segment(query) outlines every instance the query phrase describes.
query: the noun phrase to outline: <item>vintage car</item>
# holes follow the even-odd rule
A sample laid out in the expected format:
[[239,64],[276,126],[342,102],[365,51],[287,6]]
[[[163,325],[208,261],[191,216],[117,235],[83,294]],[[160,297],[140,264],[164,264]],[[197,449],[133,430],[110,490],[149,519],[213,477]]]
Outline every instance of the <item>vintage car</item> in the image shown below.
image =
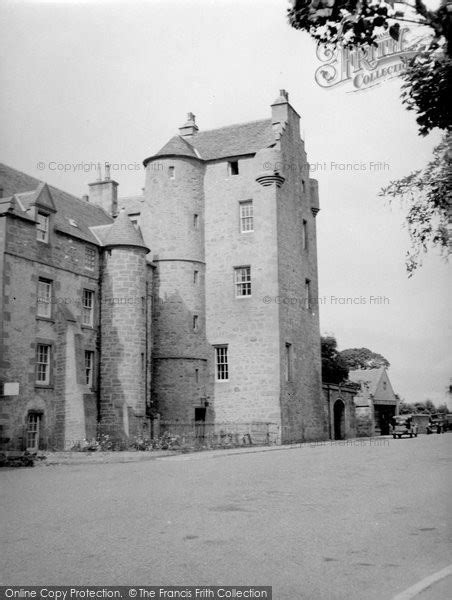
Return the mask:
[[393,417],[392,430],[392,435],[394,439],[399,438],[399,439],[404,435],[411,437],[417,437],[418,433],[418,426],[414,421],[411,415],[399,415]]
[[429,423],[426,428],[426,434],[439,433],[437,434],[444,433],[448,429],[447,425],[446,415],[442,414],[432,414],[429,419]]

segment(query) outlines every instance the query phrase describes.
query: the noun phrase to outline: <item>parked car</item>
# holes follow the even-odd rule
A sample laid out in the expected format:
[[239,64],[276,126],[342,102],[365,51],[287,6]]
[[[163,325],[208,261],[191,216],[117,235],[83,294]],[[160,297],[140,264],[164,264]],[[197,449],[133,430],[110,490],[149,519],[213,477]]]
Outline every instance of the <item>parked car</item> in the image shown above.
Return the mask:
[[396,437],[400,439],[404,435],[411,437],[417,437],[418,433],[418,426],[414,421],[411,415],[399,415],[393,417],[392,434],[393,438],[396,439]]
[[446,418],[446,415],[442,414],[432,414],[429,419],[429,424],[427,425],[426,432],[427,434],[438,433],[438,434],[443,433],[447,431],[448,425]]
[[446,423],[448,432],[452,430],[452,413],[449,413],[445,415]]

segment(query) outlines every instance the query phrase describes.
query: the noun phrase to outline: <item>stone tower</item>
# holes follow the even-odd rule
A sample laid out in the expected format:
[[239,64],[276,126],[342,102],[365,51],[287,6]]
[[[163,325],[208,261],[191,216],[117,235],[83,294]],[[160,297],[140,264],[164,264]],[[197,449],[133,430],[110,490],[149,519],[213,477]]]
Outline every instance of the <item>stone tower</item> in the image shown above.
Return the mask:
[[149,326],[147,321],[146,280],[146,255],[149,251],[144,242],[140,232],[134,227],[125,211],[121,210],[103,240],[103,262],[101,278],[100,335],[100,414],[103,431],[123,438],[141,433],[141,427],[145,419],[146,373],[146,332]]
[[316,216],[319,210],[317,182],[309,177],[309,165],[300,132],[299,115],[291,105],[286,90],[282,90],[271,106],[270,118],[205,131],[199,130],[192,112],[177,134],[157,153],[144,161],[146,178],[141,224],[145,241],[153,250],[152,259],[155,264],[153,340],[153,399],[163,420],[214,420],[216,426],[246,424],[248,429],[271,432],[283,442],[322,439],[326,434],[326,421],[321,385],[320,335],[319,327],[316,237]]
[[204,164],[187,141],[197,130],[194,117],[190,112],[187,123],[180,129],[181,135],[175,137],[157,154],[145,161],[146,175],[144,208],[141,217],[141,226],[146,243],[152,244],[152,259],[157,268],[154,273],[154,295],[152,397],[162,418],[184,422],[212,420],[213,416],[211,412],[207,363],[209,355],[208,345],[206,340],[205,303],[204,207]]

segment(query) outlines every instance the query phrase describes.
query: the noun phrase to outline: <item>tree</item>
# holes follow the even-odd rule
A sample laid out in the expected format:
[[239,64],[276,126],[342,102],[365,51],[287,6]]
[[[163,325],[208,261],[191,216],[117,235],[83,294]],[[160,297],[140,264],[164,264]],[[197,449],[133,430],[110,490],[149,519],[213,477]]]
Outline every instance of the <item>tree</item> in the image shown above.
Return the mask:
[[[375,45],[379,35],[385,32],[395,40],[399,40],[402,21],[425,25],[430,34],[424,36],[423,45],[406,64],[406,70],[401,74],[403,81],[401,99],[406,109],[415,111],[420,134],[426,136],[434,127],[445,131],[441,144],[435,148],[434,159],[424,170],[415,172],[398,181],[394,181],[380,194],[409,203],[409,209],[406,219],[412,248],[407,251],[406,264],[409,277],[422,263],[421,254],[427,252],[429,247],[438,247],[445,253],[448,249],[447,221],[452,205],[446,199],[451,197],[451,157],[447,145],[451,144],[452,112],[452,13],[448,0],[442,0],[439,8],[434,11],[428,9],[422,0],[414,0],[414,6],[404,1],[399,2],[379,0],[295,0],[288,12],[289,23],[294,28],[308,33],[319,43],[331,48],[356,48],[364,57],[370,46]],[[409,6],[407,19],[403,12],[394,10],[394,4]]]
[[339,384],[347,380],[349,370],[337,350],[337,342],[334,336],[328,335],[330,336],[321,337],[321,348],[322,370],[322,381],[328,383]]
[[340,356],[350,370],[361,369],[377,369],[381,367],[389,368],[390,364],[388,360],[380,354],[374,352],[366,348],[353,348],[349,349],[346,349],[340,352]]
[[406,220],[411,242],[411,249],[407,251],[406,264],[409,277],[421,263],[421,252],[427,252],[429,246],[439,247],[444,254],[448,246],[448,232],[447,228],[449,219],[450,201],[452,197],[451,156],[449,148],[452,143],[451,135],[445,135],[442,141],[433,151],[433,160],[429,162],[425,169],[416,171],[399,180],[390,182],[389,186],[381,190],[380,195],[405,201],[409,205]]

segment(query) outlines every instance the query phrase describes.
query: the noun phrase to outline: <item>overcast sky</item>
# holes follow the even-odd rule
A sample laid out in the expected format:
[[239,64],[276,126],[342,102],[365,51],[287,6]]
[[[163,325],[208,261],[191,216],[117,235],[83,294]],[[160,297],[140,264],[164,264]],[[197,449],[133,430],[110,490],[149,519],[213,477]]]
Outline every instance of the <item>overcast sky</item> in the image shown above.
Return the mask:
[[[187,111],[195,112],[201,130],[270,116],[270,105],[282,87],[289,91],[291,102],[301,116],[301,127],[314,176],[319,180],[321,211],[317,217],[320,291],[321,333],[335,333],[340,349],[365,346],[384,355],[391,363],[389,374],[396,392],[406,400],[444,402],[451,373],[450,299],[446,283],[451,268],[433,251],[420,271],[408,280],[403,259],[409,240],[404,225],[404,210],[397,205],[390,207],[377,194],[383,185],[425,165],[440,136],[418,137],[414,114],[403,109],[399,100],[400,82],[394,79],[355,94],[349,84],[328,90],[318,86],[313,77],[320,64],[311,38],[290,28],[285,17],[287,1],[256,0],[68,3],[14,2],[3,0],[0,5],[3,58],[0,74],[0,124],[2,139],[2,162],[79,196],[87,192],[87,184],[96,179],[96,173],[79,170],[58,171],[56,165],[111,161],[121,195],[137,194],[145,183],[141,160],[157,151],[185,120]],[[335,304],[331,297],[365,298],[367,304]],[[365,164],[365,169],[343,171],[345,163]],[[370,297],[386,296],[386,303],[370,304]],[[381,170],[371,169],[371,163],[387,163]],[[130,165],[128,169],[115,170],[119,163]]]

